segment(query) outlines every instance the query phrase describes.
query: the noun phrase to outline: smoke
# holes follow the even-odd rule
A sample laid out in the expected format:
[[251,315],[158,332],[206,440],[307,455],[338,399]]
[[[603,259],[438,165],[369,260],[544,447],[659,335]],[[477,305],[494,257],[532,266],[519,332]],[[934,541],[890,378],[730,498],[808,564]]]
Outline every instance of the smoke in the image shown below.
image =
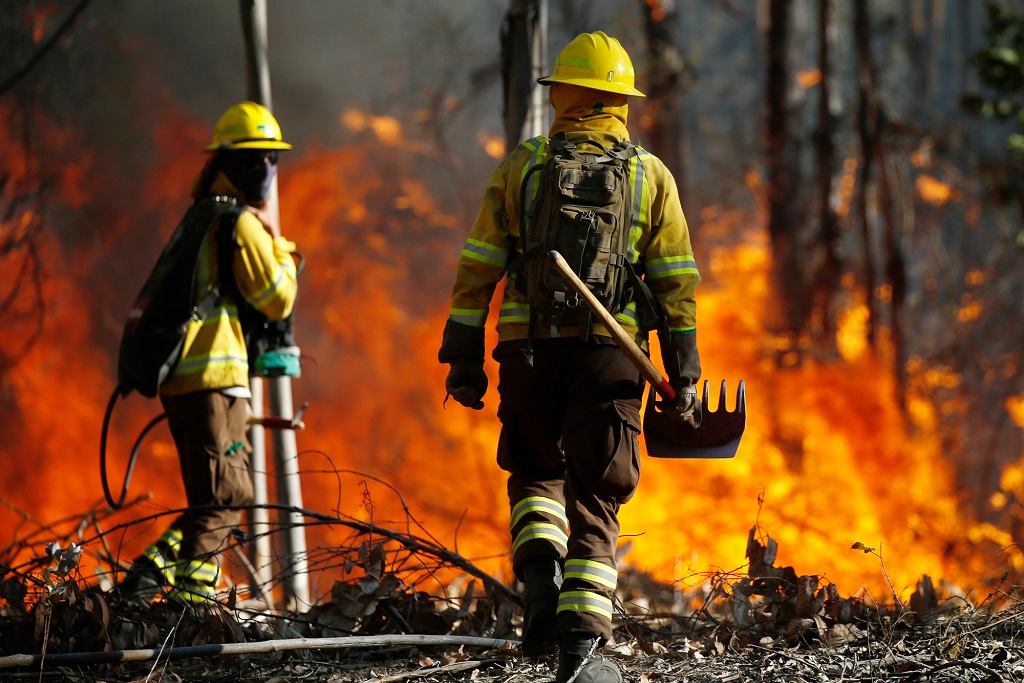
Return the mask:
[[[493,392],[483,415],[441,406],[444,370],[434,361],[456,258],[494,161],[480,140],[502,136],[497,34],[506,2],[281,0],[268,6],[272,101],[286,139],[297,147],[281,163],[282,226],[308,259],[297,317],[299,344],[309,356],[295,398],[312,402],[299,447],[319,451],[301,459],[307,473],[308,503],[331,505],[339,494],[334,468],[362,469],[396,484],[432,522],[459,523],[468,554],[496,554],[504,548],[502,476],[492,464],[496,429]],[[239,13],[236,3],[180,0],[170,3],[112,3],[95,0],[72,33],[16,91],[37,115],[29,128],[40,176],[49,179],[45,217],[46,335],[12,377],[3,377],[0,432],[17,434],[0,448],[0,458],[20,481],[47,484],[0,491],[40,517],[73,513],[99,498],[94,456],[105,397],[114,386],[113,360],[125,313],[160,247],[182,214],[213,123],[224,109],[247,95]],[[623,518],[645,563],[665,572],[742,564],[742,541],[757,512],[757,496],[767,490],[771,533],[814,572],[836,548],[886,535],[887,547],[908,548],[920,541],[922,556],[899,571],[903,583],[919,568],[942,573],[944,535],[958,533],[938,452],[886,437],[900,426],[849,423],[858,399],[893,416],[860,377],[874,377],[875,367],[864,365],[858,378],[815,367],[781,379],[762,367],[768,338],[751,298],[771,304],[764,280],[769,253],[755,248],[750,263],[718,277],[761,219],[743,211],[713,226],[716,203],[732,210],[757,204],[742,181],[757,162],[758,46],[754,12],[732,18],[711,2],[688,6],[686,38],[700,80],[688,97],[692,171],[684,199],[705,281],[702,303],[702,353],[713,378],[748,376],[754,420],[740,459],[712,466],[654,462]],[[607,29],[631,48],[641,45],[639,9],[629,3],[577,2],[552,15],[551,47],[582,30]],[[176,458],[168,438],[154,435],[135,479],[135,491],[154,491],[160,506],[175,506]],[[122,455],[155,406],[133,407],[117,423],[111,450]],[[885,496],[896,470],[912,495]],[[914,517],[914,528],[891,528],[894,520]],[[858,431],[878,441],[858,448]],[[73,4],[64,0],[49,25]]]

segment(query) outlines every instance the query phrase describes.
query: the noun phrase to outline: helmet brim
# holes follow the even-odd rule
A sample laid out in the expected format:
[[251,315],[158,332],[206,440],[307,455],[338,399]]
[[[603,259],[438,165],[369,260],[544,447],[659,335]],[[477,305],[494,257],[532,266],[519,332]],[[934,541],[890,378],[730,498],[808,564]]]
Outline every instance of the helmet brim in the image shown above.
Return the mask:
[[646,98],[645,94],[634,87],[623,84],[613,82],[597,81],[592,78],[582,78],[550,76],[537,79],[537,83],[547,86],[556,83],[561,83],[585,87],[590,89]]
[[235,141],[218,145],[210,145],[204,148],[205,151],[235,150],[242,149],[260,149],[283,150],[290,150],[294,147],[290,144],[282,141],[270,139],[260,139],[258,140]]

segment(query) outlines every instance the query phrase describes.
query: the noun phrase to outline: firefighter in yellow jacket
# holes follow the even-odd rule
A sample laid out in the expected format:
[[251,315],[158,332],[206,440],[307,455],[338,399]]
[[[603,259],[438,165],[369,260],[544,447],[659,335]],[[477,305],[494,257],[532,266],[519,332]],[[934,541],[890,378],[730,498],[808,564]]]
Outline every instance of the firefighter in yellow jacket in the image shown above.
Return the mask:
[[[632,497],[639,479],[640,408],[645,381],[599,323],[583,333],[571,326],[553,329],[531,314],[528,299],[514,280],[522,274],[509,267],[524,252],[524,212],[530,208],[534,187],[522,187],[527,170],[551,156],[551,138],[538,137],[523,142],[504,159],[487,184],[481,209],[460,257],[438,360],[451,365],[445,388],[462,405],[479,409],[489,381],[483,369],[485,323],[495,286],[508,274],[497,323],[498,343],[492,354],[499,363],[499,465],[508,472],[513,569],[524,587],[523,654],[536,657],[559,651],[558,683],[568,680],[579,669],[579,681],[621,681],[617,667],[594,652],[610,638],[617,573],[618,508]],[[700,281],[676,184],[663,162],[639,146],[629,162],[632,208],[627,258],[651,290],[664,322],[661,332],[662,361],[679,397],[671,409],[680,420],[690,417],[697,403],[693,386],[701,374],[696,342],[695,289]],[[641,96],[628,55],[617,40],[597,31],[577,36],[559,55],[552,75],[539,81],[550,86],[550,100],[556,115],[549,135],[561,133],[583,153],[601,154],[630,137],[626,127],[629,96]],[[640,303],[635,299],[614,315],[644,348],[647,334],[638,324]]]
[[193,188],[193,201],[223,204],[221,210],[195,214],[215,217],[208,226],[197,269],[195,292],[205,292],[217,284],[221,295],[204,319],[189,324],[180,361],[158,391],[178,453],[188,507],[134,563],[118,590],[129,599],[149,599],[168,586],[171,598],[192,604],[213,602],[220,573],[218,553],[225,549],[232,528],[240,524],[241,508],[253,502],[253,484],[249,464],[250,447],[246,438],[250,375],[245,326],[256,314],[279,320],[289,316],[297,293],[295,245],[280,235],[280,227],[264,209],[276,171],[278,153],[292,148],[283,140],[278,122],[265,107],[250,101],[230,107],[216,124],[208,159]]

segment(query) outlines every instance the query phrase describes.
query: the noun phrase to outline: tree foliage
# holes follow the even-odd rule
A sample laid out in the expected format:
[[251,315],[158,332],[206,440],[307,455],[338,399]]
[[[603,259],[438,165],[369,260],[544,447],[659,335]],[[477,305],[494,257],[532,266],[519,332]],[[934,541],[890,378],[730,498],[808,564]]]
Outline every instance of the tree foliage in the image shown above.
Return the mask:
[[[985,35],[986,45],[971,55],[971,64],[985,90],[985,94],[968,93],[961,100],[962,107],[973,114],[1009,126],[1005,143],[1011,155],[1005,165],[988,169],[987,182],[1005,200],[1024,201],[1024,13],[1011,9],[1000,3],[991,0],[986,4],[987,20]],[[1018,242],[1024,241],[1024,231],[1018,234]]]

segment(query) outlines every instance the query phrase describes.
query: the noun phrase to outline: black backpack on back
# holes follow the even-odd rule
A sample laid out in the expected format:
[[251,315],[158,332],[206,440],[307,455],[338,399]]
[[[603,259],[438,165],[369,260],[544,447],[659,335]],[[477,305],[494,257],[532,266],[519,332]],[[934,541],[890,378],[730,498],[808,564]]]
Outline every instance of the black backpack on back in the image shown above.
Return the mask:
[[218,230],[232,231],[242,208],[235,198],[218,196],[202,198],[190,207],[163,250],[134,303],[123,331],[118,357],[118,386],[126,396],[132,389],[147,397],[155,397],[161,384],[169,377],[180,359],[185,336],[190,322],[203,320],[219,299],[222,289],[217,283],[207,292],[195,292],[201,249],[212,221],[222,219]]
[[[549,140],[553,154],[548,160],[529,169],[522,179],[523,198],[521,203],[526,209],[523,232],[524,253],[508,267],[516,275],[517,286],[526,293],[531,309],[531,322],[538,315],[551,326],[554,336],[562,325],[579,325],[581,338],[585,338],[591,330],[591,312],[568,282],[550,264],[547,253],[556,249],[600,302],[614,315],[632,300],[637,287],[648,290],[634,273],[627,257],[630,236],[632,195],[629,173],[630,160],[638,151],[629,141],[620,142],[601,155],[581,154],[561,131]],[[539,186],[532,206],[525,207],[527,190],[533,173],[540,173]]]

